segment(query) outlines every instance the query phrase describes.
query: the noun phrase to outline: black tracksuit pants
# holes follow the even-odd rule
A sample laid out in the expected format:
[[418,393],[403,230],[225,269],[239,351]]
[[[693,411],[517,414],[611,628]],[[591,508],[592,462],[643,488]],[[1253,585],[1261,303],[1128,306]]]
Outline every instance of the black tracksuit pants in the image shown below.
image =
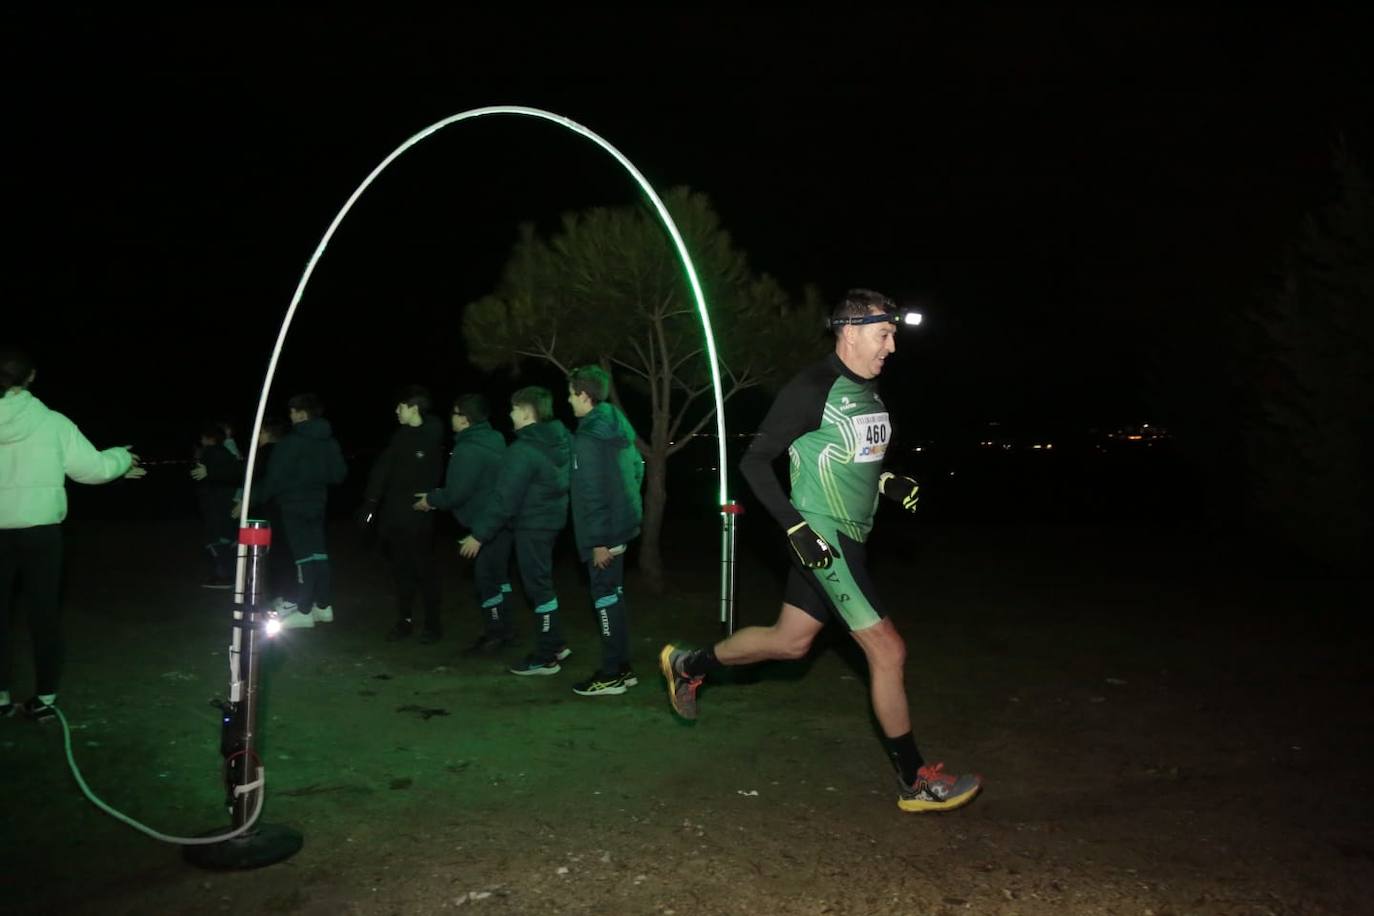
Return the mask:
[[0,691],[13,688],[13,616],[22,609],[28,617],[35,662],[36,694],[57,694],[64,654],[60,622],[60,598],[63,554],[61,530],[59,524],[17,529],[0,529]]
[[431,519],[420,513],[413,513],[418,517],[413,523],[388,525],[379,531],[380,547],[389,564],[396,596],[398,620],[411,620],[416,596],[420,597],[424,612],[424,629],[437,635],[442,632],[440,613],[441,604],[439,575],[435,560],[433,538],[434,527]]
[[282,510],[281,519],[287,545],[295,563],[297,587],[295,600],[302,613],[310,613],[312,606],[331,607],[333,602],[332,572],[325,542],[325,519],[322,507],[319,511]]
[[628,628],[629,612],[623,589],[625,557],[623,553],[614,557],[605,569],[599,569],[588,559],[587,564],[592,601],[597,620],[597,628],[601,647],[602,661],[600,671],[613,676],[630,663],[630,649]]
[[562,630],[557,597],[553,585],[553,548],[561,530],[517,529],[514,534],[515,554],[526,596],[535,614],[535,645],[533,655],[542,662],[553,659],[556,652],[566,645]]
[[509,567],[514,537],[509,529],[503,529],[483,545],[474,562],[474,585],[477,601],[481,610],[485,635],[489,639],[507,639],[513,637],[515,628],[511,609],[507,604],[507,597],[511,592]]

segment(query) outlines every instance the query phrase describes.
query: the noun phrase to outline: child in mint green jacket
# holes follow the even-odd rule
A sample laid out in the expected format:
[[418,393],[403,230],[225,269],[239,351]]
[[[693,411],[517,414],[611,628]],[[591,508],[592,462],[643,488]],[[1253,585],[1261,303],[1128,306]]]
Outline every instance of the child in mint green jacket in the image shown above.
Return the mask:
[[35,660],[37,695],[22,705],[25,713],[39,722],[54,721],[63,654],[60,624],[62,545],[60,526],[67,514],[66,477],[85,484],[102,484],[121,477],[141,478],[147,471],[138,466],[138,457],[123,446],[97,451],[70,419],[48,408],[28,390],[37,375],[32,359],[18,350],[0,350],[0,649],[0,717],[12,716],[17,711],[10,694],[12,674],[11,611],[25,605],[30,626]]

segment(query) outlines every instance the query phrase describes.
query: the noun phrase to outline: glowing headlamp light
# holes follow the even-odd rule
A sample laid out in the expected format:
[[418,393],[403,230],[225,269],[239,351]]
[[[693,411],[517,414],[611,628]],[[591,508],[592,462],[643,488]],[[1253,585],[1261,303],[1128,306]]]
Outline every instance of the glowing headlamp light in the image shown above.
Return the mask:
[[921,324],[924,316],[919,312],[905,309],[901,311],[872,313],[867,315],[834,318],[828,319],[828,326],[833,329],[845,326],[858,326],[874,324],[890,323],[895,325],[913,327]]

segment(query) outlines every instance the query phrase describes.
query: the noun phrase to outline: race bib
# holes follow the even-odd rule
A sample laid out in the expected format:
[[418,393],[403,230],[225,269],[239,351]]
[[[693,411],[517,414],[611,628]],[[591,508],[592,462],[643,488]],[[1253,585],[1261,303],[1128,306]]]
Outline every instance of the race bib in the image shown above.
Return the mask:
[[853,458],[854,462],[871,462],[883,460],[891,435],[891,429],[888,412],[880,412],[851,417],[855,435],[856,447]]

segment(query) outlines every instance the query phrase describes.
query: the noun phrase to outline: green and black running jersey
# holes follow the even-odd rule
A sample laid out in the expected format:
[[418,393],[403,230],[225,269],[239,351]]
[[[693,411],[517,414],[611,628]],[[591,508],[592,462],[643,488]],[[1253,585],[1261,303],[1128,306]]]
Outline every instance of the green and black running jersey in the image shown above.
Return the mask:
[[[826,517],[855,541],[866,541],[878,500],[878,482],[886,452],[892,437],[892,425],[886,408],[877,393],[876,381],[855,376],[834,353],[798,374],[780,392],[740,464],[741,472],[760,501],[786,530],[803,521],[803,515]],[[770,464],[786,449],[790,456],[791,495],[789,500]]]

